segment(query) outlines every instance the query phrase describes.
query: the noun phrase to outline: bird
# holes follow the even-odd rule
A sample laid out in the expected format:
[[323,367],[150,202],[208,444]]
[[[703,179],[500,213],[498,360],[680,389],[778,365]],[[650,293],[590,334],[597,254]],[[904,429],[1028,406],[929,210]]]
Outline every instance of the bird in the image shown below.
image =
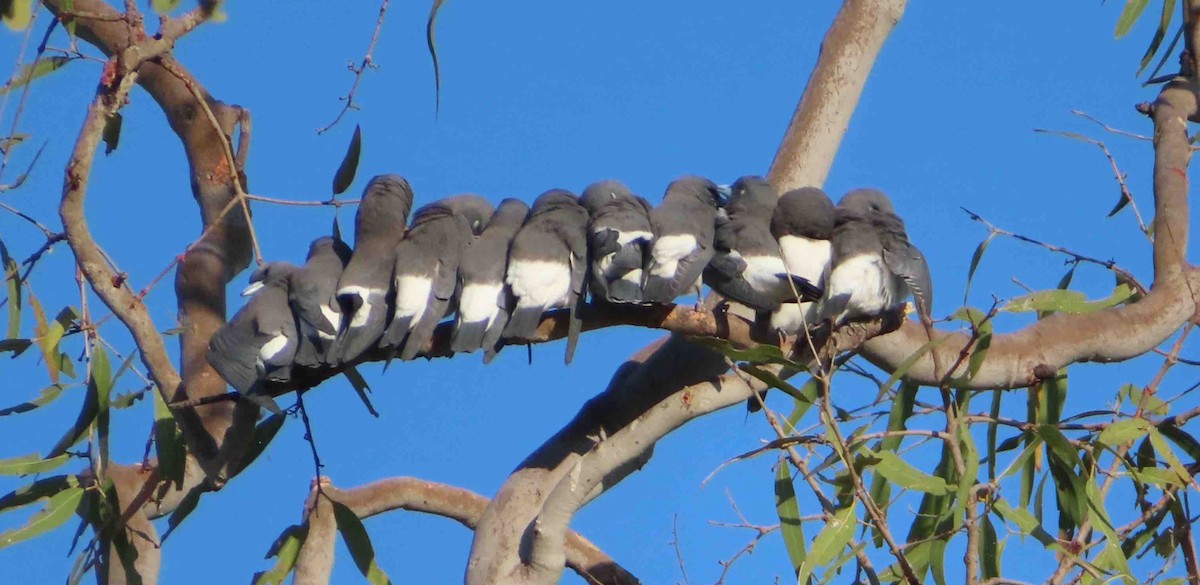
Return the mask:
[[[823,190],[811,186],[789,191],[780,197],[771,219],[770,230],[779,245],[787,273],[805,279],[820,289],[825,289],[828,278],[832,251],[830,239],[834,228],[834,204]],[[788,335],[795,335],[818,321],[820,302],[813,301],[800,303],[785,303],[770,315],[770,323],[773,330]]]
[[299,334],[299,346],[296,351],[295,362],[299,366],[312,367],[330,363],[328,351],[336,336],[341,323],[340,307],[334,298],[339,278],[351,256],[350,247],[338,237],[326,236],[314,240],[310,245],[305,264],[292,275],[289,291],[289,303],[296,317]]
[[336,296],[344,319],[331,353],[341,363],[350,362],[377,343],[387,326],[389,297],[396,247],[402,238],[413,199],[413,192],[408,182],[399,175],[376,175],[366,186],[355,218],[355,247],[350,260],[338,281]]
[[713,241],[718,210],[725,200],[722,190],[710,180],[696,176],[684,176],[669,184],[662,203],[651,211],[650,216],[654,240],[651,246],[649,268],[644,272],[643,299],[651,303],[668,304],[680,295],[693,292],[700,294],[702,272],[713,256]]
[[394,313],[379,345],[389,348],[403,360],[412,360],[431,337],[436,326],[449,312],[452,298],[456,288],[459,266],[468,244],[483,231],[494,211],[489,201],[477,195],[463,194],[441,200],[424,206],[417,210],[405,235],[396,248],[393,278],[395,293]]
[[501,335],[507,323],[514,299],[511,290],[505,281],[510,246],[517,232],[525,222],[530,210],[527,204],[517,199],[510,198],[502,200],[481,235],[470,243],[459,265],[457,289],[458,309],[451,341],[451,350],[456,353],[485,349],[484,363],[489,363],[497,353]]
[[931,278],[924,255],[909,242],[903,220],[896,215],[892,203],[882,191],[875,189],[855,189],[845,194],[835,210],[835,227],[832,234],[832,266],[822,310],[823,317],[832,319],[835,324],[840,324],[851,318],[869,317],[900,307],[911,292],[915,300],[918,313],[924,322],[929,323],[933,292]]
[[[273,262],[260,267],[252,274],[249,285],[243,293],[249,300],[235,315],[211,337],[207,357],[208,363],[243,396],[253,398],[263,381],[284,382],[290,380],[291,368],[297,347],[298,335],[295,318],[288,303],[288,296],[291,280],[298,268],[286,262]],[[269,407],[275,403],[268,397],[262,396],[254,401]]]
[[568,365],[572,360],[581,326],[579,311],[583,302],[587,259],[587,231],[588,214],[575,195],[563,189],[553,189],[540,195],[533,204],[530,216],[515,236],[510,250],[508,267],[505,279],[517,301],[502,335],[506,339],[532,339],[544,311],[565,307],[570,313],[565,361]]
[[777,190],[765,179],[757,176],[746,176],[735,181],[730,190],[730,198],[724,209],[724,216],[718,216],[714,242],[715,254],[703,274],[704,283],[726,298],[743,304],[762,314],[777,311],[784,302],[819,299],[822,292],[807,279],[788,272],[778,242],[771,232],[771,221],[778,202]]
[[646,200],[633,194],[625,185],[615,180],[602,180],[587,186],[579,202],[589,211],[588,232],[591,276],[589,283],[593,298],[615,303],[641,303],[643,273],[653,235],[649,217],[651,208]]

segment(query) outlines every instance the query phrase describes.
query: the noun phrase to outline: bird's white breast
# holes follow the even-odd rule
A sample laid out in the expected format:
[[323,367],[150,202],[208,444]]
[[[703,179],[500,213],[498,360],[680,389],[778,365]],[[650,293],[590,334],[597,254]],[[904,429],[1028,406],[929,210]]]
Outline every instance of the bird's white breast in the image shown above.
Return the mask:
[[[323,303],[319,307],[323,315],[335,331],[340,327],[341,319],[341,314],[333,309],[328,303]],[[336,335],[331,335],[322,331],[318,330],[318,335],[323,339],[333,339]]]
[[459,304],[459,313],[462,321],[472,323],[482,321],[486,321],[489,328],[497,315],[500,304],[500,300],[503,290],[503,284],[498,283],[480,283],[467,285],[463,288]]
[[[423,313],[428,304],[432,287],[432,280],[425,276],[406,275],[395,278],[396,288],[395,315],[397,318],[415,316]],[[415,319],[409,328],[416,326]]]
[[831,271],[825,297],[830,300],[834,306],[841,307],[841,314],[837,316],[839,320],[848,317],[874,315],[896,306],[903,300],[905,291],[901,289],[902,283],[887,268],[879,254],[862,254],[842,261]]
[[518,298],[518,307],[540,307],[549,308],[565,306],[571,286],[571,271],[568,264],[545,261],[536,261],[526,260],[510,262],[506,276],[506,281]]
[[661,237],[655,240],[652,249],[652,255],[654,262],[651,268],[651,275],[666,278],[672,277],[675,273],[679,261],[693,252],[697,247],[697,241],[694,235],[688,234],[680,234]]
[[789,235],[779,239],[780,246],[784,261],[789,273],[806,279],[815,285],[822,286],[828,274],[831,257],[831,243],[827,240],[816,240],[798,236]]

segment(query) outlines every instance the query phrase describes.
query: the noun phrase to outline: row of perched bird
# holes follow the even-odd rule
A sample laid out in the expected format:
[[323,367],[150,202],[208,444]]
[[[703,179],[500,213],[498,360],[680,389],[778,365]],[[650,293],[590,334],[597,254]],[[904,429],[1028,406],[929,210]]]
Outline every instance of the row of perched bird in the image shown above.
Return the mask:
[[211,340],[208,361],[239,393],[248,394],[262,380],[287,381],[293,364],[308,367],[349,363],[378,346],[405,361],[421,353],[441,320],[455,315],[451,348],[455,353],[484,349],[486,364],[505,343],[532,339],[545,311],[567,309],[570,315],[566,359],[570,364],[581,327],[579,312],[589,292],[593,303],[670,304],[680,295],[700,294],[702,282],[727,299],[749,307],[781,334],[794,335],[815,322],[874,315],[901,306],[911,291],[921,316],[928,317],[933,289],[924,256],[909,243],[903,223],[882,191],[853,189],[835,206],[820,188],[802,188],[779,195],[766,179],[746,176],[726,187],[692,175],[673,181],[656,209],[617,180],[603,180],[587,187],[580,198],[561,188],[545,192],[530,207],[516,199],[504,199],[497,208],[478,195],[457,195],[420,207],[407,225],[414,194],[405,178],[381,174],[367,184],[356,216],[354,251],[339,239],[325,236],[312,243],[304,267],[276,261],[256,269],[246,292],[252,298]]

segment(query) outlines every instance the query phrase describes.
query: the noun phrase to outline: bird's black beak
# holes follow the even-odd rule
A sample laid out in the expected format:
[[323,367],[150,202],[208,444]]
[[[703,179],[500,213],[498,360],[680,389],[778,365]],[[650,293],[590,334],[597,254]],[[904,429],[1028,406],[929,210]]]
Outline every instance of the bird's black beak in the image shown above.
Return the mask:
[[724,184],[722,185],[718,185],[716,189],[717,201],[719,207],[724,207],[732,195],[732,187],[728,184]]

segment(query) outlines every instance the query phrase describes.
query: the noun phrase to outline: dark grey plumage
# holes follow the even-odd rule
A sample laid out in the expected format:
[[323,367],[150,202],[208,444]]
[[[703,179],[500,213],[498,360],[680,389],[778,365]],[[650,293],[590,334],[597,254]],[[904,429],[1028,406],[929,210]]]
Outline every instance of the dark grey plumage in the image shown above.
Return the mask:
[[704,282],[723,296],[743,304],[761,313],[775,311],[785,302],[797,302],[797,292],[802,299],[816,300],[822,292],[806,279],[788,274],[778,243],[770,230],[770,225],[778,200],[777,192],[766,179],[756,176],[738,178],[732,186],[730,199],[725,208],[725,217],[718,217],[714,243],[715,255],[704,272]]
[[857,189],[846,193],[835,211],[836,222],[832,238],[832,269],[822,315],[840,322],[848,318],[874,315],[900,306],[911,291],[919,313],[925,320],[930,317],[933,289],[927,263],[922,253],[909,243],[903,221],[895,213],[892,204],[885,194],[875,189]]
[[[780,198],[771,218],[771,234],[778,241],[786,269],[789,274],[803,278],[821,290],[827,286],[831,257],[831,238],[834,226],[834,206],[827,194],[819,188],[806,187],[787,192]],[[819,320],[819,302],[804,302],[800,304],[785,303],[771,315],[771,326],[775,330],[792,336]]]
[[591,275],[589,283],[593,298],[618,303],[642,303],[642,285],[644,269],[648,264],[650,243],[654,238],[649,216],[652,208],[644,199],[635,195],[623,184],[614,180],[604,180],[592,184],[584,190],[580,203],[589,211],[588,235]]
[[493,206],[485,199],[477,195],[465,194],[448,198],[425,206],[417,210],[403,240],[396,247],[394,277],[395,300],[393,316],[379,345],[391,348],[404,360],[412,360],[431,337],[436,326],[448,313],[457,282],[459,265],[469,243],[482,232],[493,212]]
[[337,298],[343,316],[341,329],[330,353],[343,363],[351,361],[376,344],[383,333],[387,324],[390,286],[395,257],[396,246],[403,236],[408,215],[412,205],[413,193],[407,181],[398,175],[381,175],[373,178],[366,187],[355,219],[355,248],[350,260],[338,281]]
[[457,291],[458,309],[451,345],[452,352],[471,352],[482,347],[485,351],[484,362],[489,363],[498,351],[501,337],[509,318],[515,300],[505,280],[511,243],[528,216],[530,207],[519,199],[504,199],[480,236],[469,245],[459,266]]
[[296,316],[299,335],[295,363],[302,366],[309,367],[336,362],[336,358],[330,359],[327,353],[336,338],[341,322],[341,310],[335,298],[338,281],[352,253],[348,245],[340,239],[326,236],[311,242],[304,267],[298,269],[292,277],[289,289],[289,303]]
[[665,304],[673,302],[676,297],[691,292],[699,294],[701,274],[713,256],[713,241],[717,214],[722,201],[720,190],[712,181],[701,177],[686,176],[672,182],[668,187],[662,203],[650,213],[650,218],[655,240],[651,246],[651,258],[643,287],[643,298],[649,302]]
[[506,281],[517,301],[502,336],[507,339],[530,339],[534,334],[544,312],[555,308],[568,308],[570,315],[565,361],[569,364],[572,360],[581,326],[579,315],[584,293],[587,257],[587,229],[588,213],[573,194],[565,190],[555,189],[544,193],[534,202],[530,216],[515,237],[511,246]]
[[211,337],[207,359],[211,366],[232,386],[241,394],[248,395],[256,391],[262,381],[285,382],[290,379],[291,368],[297,347],[298,336],[295,318],[288,303],[289,282],[297,269],[294,265],[282,262],[268,264],[256,270],[251,277],[251,285],[245,294],[251,295],[249,301],[223,326]]

